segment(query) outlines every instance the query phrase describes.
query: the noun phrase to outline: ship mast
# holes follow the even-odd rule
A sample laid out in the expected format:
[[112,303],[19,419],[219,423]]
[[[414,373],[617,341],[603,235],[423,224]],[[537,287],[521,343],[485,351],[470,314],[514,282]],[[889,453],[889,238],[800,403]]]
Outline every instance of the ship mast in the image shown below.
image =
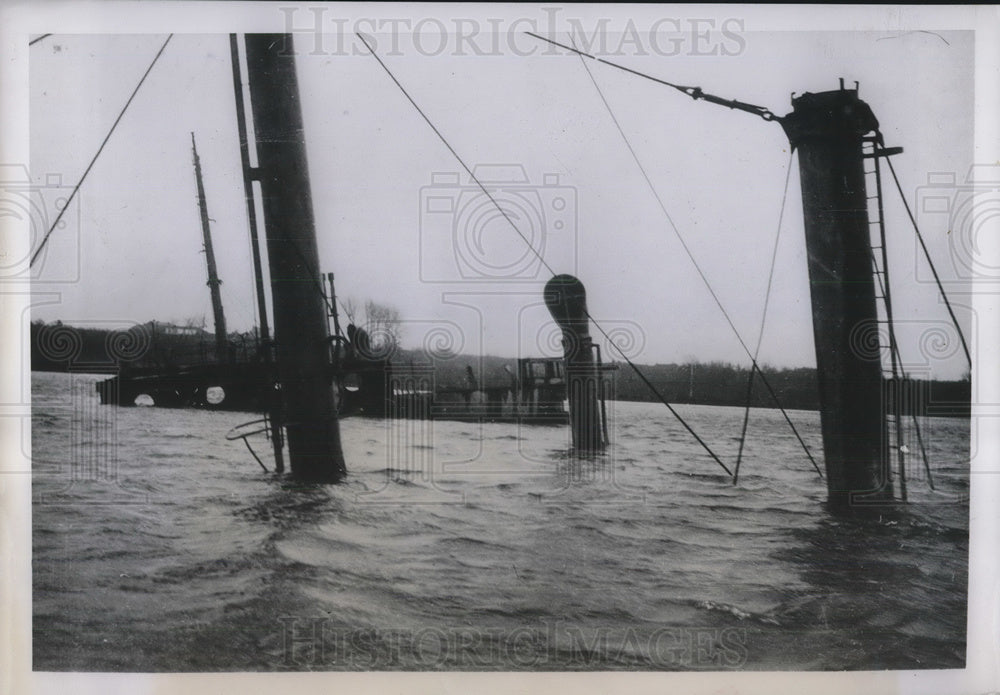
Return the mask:
[[249,136],[247,130],[247,116],[244,99],[240,63],[238,36],[230,33],[231,66],[233,75],[234,92],[244,189],[244,196],[246,204],[258,310],[260,355],[263,363],[267,388],[264,405],[268,418],[268,425],[275,462],[275,470],[279,473],[284,473],[284,442],[281,395],[274,387],[275,372],[273,366],[274,358],[264,286],[264,279],[253,182],[255,178],[255,171],[251,165]]
[[878,131],[878,122],[867,104],[858,98],[857,89],[845,89],[842,82],[839,90],[803,95],[793,100],[794,111],[780,120],[792,146],[798,151],[819,386],[821,423],[830,503],[839,508],[890,501],[893,495],[889,471],[887,422],[880,360],[869,357],[863,348],[864,330],[878,325],[876,285],[872,264],[872,248],[862,147],[867,135]]
[[214,320],[216,346],[215,351],[217,363],[228,360],[228,342],[226,325],[220,291],[221,282],[218,275],[212,242],[205,194],[199,157],[197,152],[194,133],[191,133],[193,159],[197,185],[198,198],[203,234],[208,276],[207,284],[210,288]]
[[302,114],[291,34],[246,34],[244,39],[258,166],[251,174],[260,184],[273,307],[274,329],[281,397],[292,474],[300,480],[314,482],[336,482],[346,474],[332,384],[326,308],[319,263],[305,145]]

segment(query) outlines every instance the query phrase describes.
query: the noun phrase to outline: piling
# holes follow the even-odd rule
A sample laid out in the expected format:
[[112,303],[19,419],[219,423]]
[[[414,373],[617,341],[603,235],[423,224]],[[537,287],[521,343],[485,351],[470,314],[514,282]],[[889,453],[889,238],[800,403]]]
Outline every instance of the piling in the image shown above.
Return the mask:
[[257,177],[260,182],[273,303],[274,332],[291,470],[296,479],[315,482],[336,482],[346,473],[335,406],[329,359],[327,322],[320,275],[300,100],[291,34],[248,34],[245,38],[250,97],[258,159]]
[[574,450],[581,453],[590,453],[604,451],[604,440],[599,405],[600,383],[601,376],[595,363],[593,344],[589,332],[589,316],[586,305],[586,295],[584,285],[574,276],[563,274],[552,277],[545,286],[545,302],[551,314],[561,329],[572,437]]
[[892,498],[887,452],[887,425],[881,387],[882,375],[879,357],[872,358],[872,345],[878,345],[878,320],[863,159],[863,138],[878,129],[878,122],[868,105],[859,99],[857,89],[845,89],[842,82],[839,90],[803,95],[792,100],[793,110],[781,122],[792,145],[798,151],[807,251],[828,496],[831,505],[840,508],[882,503]]

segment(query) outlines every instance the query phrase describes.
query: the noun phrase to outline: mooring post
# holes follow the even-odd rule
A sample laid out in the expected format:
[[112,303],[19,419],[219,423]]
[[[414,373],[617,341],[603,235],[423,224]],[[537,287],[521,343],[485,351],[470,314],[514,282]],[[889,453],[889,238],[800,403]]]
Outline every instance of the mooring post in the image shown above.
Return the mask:
[[592,339],[589,334],[589,316],[586,305],[586,294],[583,284],[574,276],[563,274],[552,277],[545,286],[545,302],[552,316],[561,328],[573,447],[578,452],[600,452],[605,448],[598,401],[601,375],[595,364]]
[[250,95],[258,158],[257,177],[260,181],[273,303],[274,328],[291,470],[294,476],[305,481],[335,482],[346,474],[330,372],[326,310],[324,304],[308,174],[303,125],[291,34],[247,34],[245,40]]
[[887,426],[882,395],[882,373],[878,347],[878,319],[862,146],[864,137],[878,129],[878,123],[869,106],[858,98],[857,89],[845,89],[842,82],[839,90],[803,95],[792,100],[793,111],[780,121],[792,145],[798,151],[811,295],[823,441],[829,500],[835,508],[885,502],[893,497],[887,457]]

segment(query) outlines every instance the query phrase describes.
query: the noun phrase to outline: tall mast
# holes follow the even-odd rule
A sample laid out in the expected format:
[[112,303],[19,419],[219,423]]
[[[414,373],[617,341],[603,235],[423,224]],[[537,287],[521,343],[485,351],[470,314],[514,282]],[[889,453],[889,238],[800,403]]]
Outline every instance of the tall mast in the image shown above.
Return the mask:
[[822,432],[830,504],[842,508],[886,501],[892,498],[887,451],[888,440],[880,361],[866,354],[865,345],[878,321],[863,155],[864,137],[878,129],[878,122],[868,105],[858,98],[857,89],[844,89],[842,83],[840,90],[804,94],[792,101],[794,111],[780,120],[792,146],[798,150],[819,387]]
[[276,472],[284,472],[282,409],[280,394],[272,388],[274,375],[271,337],[266,302],[253,184],[257,172],[251,167],[247,119],[240,66],[237,34],[230,34],[231,65],[233,74],[234,92],[244,188],[244,196],[246,204],[258,310],[260,352],[266,376],[267,392],[264,406],[269,417],[269,425]]
[[251,104],[258,157],[256,177],[260,180],[273,304],[274,331],[290,461],[293,476],[305,481],[336,482],[346,473],[335,406],[329,356],[327,317],[320,273],[299,92],[291,34],[247,34],[245,41]]
[[216,361],[221,362],[228,360],[228,343],[227,332],[220,291],[221,281],[218,276],[211,236],[207,206],[202,177],[200,162],[196,147],[194,132],[191,133],[193,157],[197,186],[197,190],[203,234],[208,276],[207,284],[210,289],[214,319],[216,350]]

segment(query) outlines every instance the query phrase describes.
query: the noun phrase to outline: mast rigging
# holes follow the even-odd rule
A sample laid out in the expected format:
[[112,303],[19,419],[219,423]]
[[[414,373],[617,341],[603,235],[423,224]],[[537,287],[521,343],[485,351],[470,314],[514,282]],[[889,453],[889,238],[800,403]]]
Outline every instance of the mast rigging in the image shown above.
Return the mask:
[[[813,310],[814,342],[816,348],[828,490],[831,502],[837,507],[865,502],[884,502],[892,498],[885,392],[880,366],[861,358],[851,343],[859,326],[879,324],[874,285],[878,281],[889,328],[889,349],[895,387],[899,356],[892,322],[880,179],[876,158],[877,222],[870,223],[862,159],[885,157],[971,367],[971,357],[963,334],[888,157],[901,152],[903,148],[884,148],[877,120],[866,103],[857,98],[857,88],[846,90],[841,78],[839,91],[793,96],[793,112],[781,118],[764,107],[705,93],[700,87],[685,87],[638,71],[531,32],[526,34],[571,52],[675,89],[692,98],[750,113],[781,125],[794,151],[798,150]],[[900,429],[899,392],[895,399],[896,448],[900,453],[899,477],[904,501],[906,496]],[[745,343],[739,339],[753,363],[747,388],[748,407],[755,372],[767,386],[767,381]],[[870,233],[871,224],[880,225],[882,260],[880,268]],[[871,153],[864,154],[861,147],[866,141],[875,143]],[[652,185],[633,149],[628,145],[645,179]],[[913,417],[923,451],[919,422]]]

